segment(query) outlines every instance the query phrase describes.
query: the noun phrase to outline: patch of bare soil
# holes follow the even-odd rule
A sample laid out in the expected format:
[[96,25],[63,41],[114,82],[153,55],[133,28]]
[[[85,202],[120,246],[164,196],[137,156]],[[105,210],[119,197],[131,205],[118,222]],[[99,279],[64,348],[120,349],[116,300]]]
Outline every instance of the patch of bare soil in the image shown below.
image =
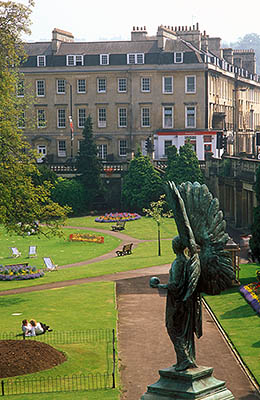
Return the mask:
[[0,378],[4,378],[8,377],[34,373],[43,370],[49,369],[66,361],[66,358],[64,354],[49,345],[45,343],[31,340],[0,340]]

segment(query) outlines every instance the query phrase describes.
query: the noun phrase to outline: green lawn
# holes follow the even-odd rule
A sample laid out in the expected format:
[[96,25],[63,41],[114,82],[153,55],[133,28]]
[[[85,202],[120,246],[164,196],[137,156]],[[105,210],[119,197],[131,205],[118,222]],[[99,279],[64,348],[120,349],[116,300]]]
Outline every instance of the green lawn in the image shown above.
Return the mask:
[[[260,365],[259,360],[260,350],[260,321],[258,316],[240,293],[239,291],[239,287],[235,287],[217,296],[205,296],[206,301],[214,313],[216,317],[225,331],[228,337],[240,355],[242,359],[257,381],[260,383]],[[241,264],[240,278],[241,284],[244,284],[256,281],[256,271],[260,267],[254,264]]]
[[[25,318],[29,319],[34,318],[47,323],[56,331],[100,329],[116,329],[117,314],[115,300],[115,292],[114,283],[110,282],[99,282],[97,283],[85,284],[69,287],[65,287],[53,290],[0,297],[1,314],[0,327],[1,332],[7,331],[20,333],[21,329],[21,320]],[[49,370],[39,372],[35,374],[26,375],[27,378],[37,377],[60,376],[76,374],[82,374],[112,371],[112,345],[101,341],[100,342],[73,344],[51,344],[52,346],[65,353],[67,357],[67,361]],[[85,397],[80,393],[68,393],[65,398],[61,396],[64,394],[55,394],[55,398],[80,399],[100,399],[98,395],[108,399],[117,399],[119,391],[118,390],[110,390],[94,392],[89,391],[85,393]],[[26,395],[21,396],[8,396],[8,398],[33,399],[37,398],[36,395]],[[49,399],[53,398],[53,394],[39,395],[43,398]],[[53,333],[46,333],[45,337]],[[18,313],[21,315],[13,315]]]
[[[0,264],[4,265],[19,262],[27,262],[40,268],[44,267],[43,257],[51,257],[54,263],[60,265],[64,265],[84,261],[97,257],[110,251],[119,245],[121,241],[117,238],[106,234],[102,234],[104,237],[104,243],[76,242],[69,241],[69,235],[72,233],[94,233],[98,235],[96,232],[91,232],[88,230],[64,229],[64,236],[62,237],[47,238],[43,236],[39,237],[35,236],[30,236],[20,237],[16,235],[9,236],[3,229],[0,229],[0,246],[1,250],[0,255]],[[29,259],[28,257],[29,247],[33,245],[37,246],[37,257]],[[17,247],[22,255],[16,259],[12,257],[10,247]]]
[[[130,236],[138,239],[155,240],[157,239],[157,224],[152,218],[148,217],[141,217],[140,219],[133,221],[127,221],[125,226],[125,230],[121,232]],[[65,225],[73,226],[78,227],[86,227],[100,229],[111,230],[111,226],[115,223],[99,223],[95,222],[95,217],[87,216],[89,217],[71,218],[67,221]],[[175,223],[173,218],[163,218],[161,225],[161,238],[172,238],[178,234],[176,228]]]
[[[114,287],[112,283],[104,283],[100,282],[26,294],[0,297],[1,313],[0,327],[1,331],[8,331],[19,330],[22,317],[34,318],[45,321],[59,330],[66,329],[67,320],[72,321],[74,329],[81,329],[77,326],[86,325],[86,329],[94,327],[116,327],[116,311],[114,305]],[[161,227],[162,246],[162,255],[158,257],[157,238],[157,225],[152,219],[143,217],[139,220],[128,222],[123,233],[135,238],[148,240],[140,243],[135,247],[131,256],[117,257],[99,262],[77,266],[46,273],[43,278],[27,281],[0,282],[0,290],[6,290],[18,287],[26,287],[45,283],[83,278],[171,263],[174,257],[171,246],[171,238],[177,234],[173,219],[165,219]],[[259,318],[238,291],[238,287],[234,287],[218,296],[204,296],[207,302],[211,308],[245,363],[260,383],[259,349],[260,345],[260,329]],[[42,267],[42,256],[50,255],[58,265],[70,264],[79,261],[85,261],[116,248],[121,241],[105,233],[105,244],[83,243],[71,243],[67,239],[70,234],[81,230],[64,228],[65,239],[57,238],[52,239],[27,237],[8,236],[3,231],[0,237],[1,259],[2,264],[18,261],[28,261],[27,255],[29,245],[37,244],[38,254],[37,258],[29,260],[30,264]],[[77,346],[59,345],[59,348],[69,355],[67,362],[49,371],[41,372],[37,374],[47,376],[54,373],[64,374],[70,371],[77,372],[88,368],[94,371],[102,367],[106,360],[96,364],[94,359],[91,355],[92,349],[83,346],[79,353]],[[55,399],[118,399],[119,394],[118,390],[68,393],[55,394]],[[82,218],[72,218],[67,221],[67,226],[83,227],[110,230],[111,224],[96,223],[93,216]],[[260,266],[243,264],[241,268],[240,275],[241,284],[256,281],[256,269]],[[8,258],[8,247],[14,245],[22,251],[23,256],[16,260]],[[11,397],[18,400],[31,400],[37,397],[25,395]],[[42,394],[41,399],[53,399],[53,394]],[[20,316],[11,315],[18,312],[23,312]],[[102,345],[94,351],[102,350]],[[81,350],[84,357],[80,357]]]

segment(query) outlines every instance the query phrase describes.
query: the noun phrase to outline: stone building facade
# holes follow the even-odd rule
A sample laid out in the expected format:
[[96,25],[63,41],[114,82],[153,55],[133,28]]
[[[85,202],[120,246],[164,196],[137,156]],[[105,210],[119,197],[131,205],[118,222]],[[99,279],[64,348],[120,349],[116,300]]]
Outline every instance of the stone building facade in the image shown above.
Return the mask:
[[[85,119],[91,114],[93,125],[93,130],[100,158],[104,160],[126,161],[132,158],[134,152],[139,147],[146,153],[146,139],[151,136],[154,146],[154,158],[161,159],[165,158],[167,146],[174,144],[178,147],[190,139],[200,159],[204,161],[206,153],[212,153],[216,157],[222,156],[223,150],[217,149],[217,132],[222,132],[227,138],[227,149],[231,155],[243,151],[251,155],[256,152],[255,133],[260,127],[260,79],[256,72],[254,51],[235,51],[231,49],[221,49],[221,38],[212,38],[204,32],[200,32],[198,24],[191,27],[170,27],[160,26],[155,36],[149,36],[145,27],[135,27],[131,33],[131,41],[83,42],[75,42],[72,34],[58,29],[53,29],[51,42],[25,43],[28,59],[21,67],[23,76],[18,95],[23,96],[26,90],[31,92],[35,99],[32,109],[25,112],[24,122],[21,127],[32,146],[39,151],[39,162],[44,156],[51,162],[63,162],[76,155],[79,149]],[[35,122],[32,126],[27,122],[32,116]]]

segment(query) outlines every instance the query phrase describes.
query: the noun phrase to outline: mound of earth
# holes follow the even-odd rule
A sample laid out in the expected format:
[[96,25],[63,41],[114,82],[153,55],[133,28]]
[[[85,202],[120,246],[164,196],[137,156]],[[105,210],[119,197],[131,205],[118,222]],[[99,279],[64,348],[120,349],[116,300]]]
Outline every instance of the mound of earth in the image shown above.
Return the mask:
[[32,340],[1,340],[0,343],[0,378],[3,378],[33,373],[43,370],[49,369],[66,361],[65,355],[48,344]]

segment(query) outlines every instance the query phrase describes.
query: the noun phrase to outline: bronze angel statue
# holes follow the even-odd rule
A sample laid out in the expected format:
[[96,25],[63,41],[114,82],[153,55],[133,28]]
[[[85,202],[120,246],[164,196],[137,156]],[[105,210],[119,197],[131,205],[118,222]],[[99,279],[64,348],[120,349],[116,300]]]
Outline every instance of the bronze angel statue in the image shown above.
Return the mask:
[[206,185],[187,182],[182,184],[177,188],[173,182],[168,182],[166,189],[168,205],[173,211],[179,235],[173,239],[172,244],[176,257],[171,266],[167,284],[161,284],[157,277],[150,278],[150,287],[167,288],[166,319],[166,327],[170,338],[173,343],[177,358],[175,370],[180,371],[196,367],[194,337],[195,333],[199,339],[202,335],[202,324],[201,293],[214,295],[231,286],[234,275],[231,258],[228,252],[224,248],[229,237],[225,232],[226,224],[223,218],[223,213],[219,209],[219,202],[209,191]]

